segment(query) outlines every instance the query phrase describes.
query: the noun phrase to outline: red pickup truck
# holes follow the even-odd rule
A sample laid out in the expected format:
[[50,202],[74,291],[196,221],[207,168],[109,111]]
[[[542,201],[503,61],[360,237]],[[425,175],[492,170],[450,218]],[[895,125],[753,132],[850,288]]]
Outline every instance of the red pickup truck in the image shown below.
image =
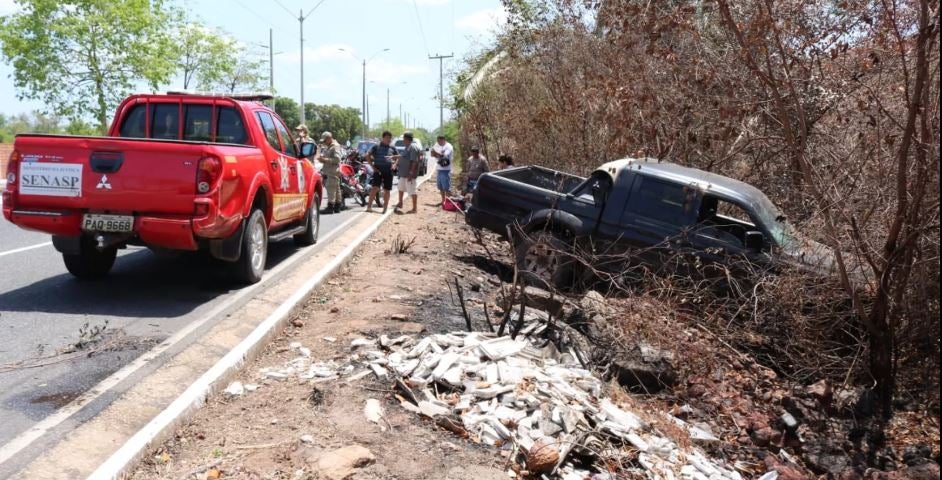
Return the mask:
[[260,280],[266,263],[268,242],[292,236],[297,244],[308,245],[317,242],[322,178],[308,160],[313,144],[298,145],[281,119],[261,102],[266,96],[226,96],[177,93],[133,95],[121,102],[107,137],[28,134],[16,136],[8,168],[2,206],[4,217],[20,227],[50,233],[56,249],[62,253],[67,270],[79,278],[99,278],[111,271],[118,249],[131,245],[145,245],[157,251],[186,251],[207,250],[213,257],[233,263],[234,276],[240,281],[252,284]]

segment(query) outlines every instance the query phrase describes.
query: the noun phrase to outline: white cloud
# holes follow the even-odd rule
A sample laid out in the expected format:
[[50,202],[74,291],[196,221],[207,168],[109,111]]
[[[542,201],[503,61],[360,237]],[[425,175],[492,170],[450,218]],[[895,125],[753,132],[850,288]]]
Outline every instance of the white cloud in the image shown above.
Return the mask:
[[494,32],[506,22],[508,16],[506,10],[502,7],[497,7],[492,9],[478,10],[455,20],[455,28],[477,34],[483,33]]
[[20,6],[13,0],[0,0],[0,17],[8,15],[15,13],[20,10]]

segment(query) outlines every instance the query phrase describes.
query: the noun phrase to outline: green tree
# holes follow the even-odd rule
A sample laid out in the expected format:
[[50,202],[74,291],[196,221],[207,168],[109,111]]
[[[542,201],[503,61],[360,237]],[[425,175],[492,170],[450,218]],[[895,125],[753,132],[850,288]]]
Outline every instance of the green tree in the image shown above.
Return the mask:
[[300,122],[300,112],[298,103],[289,97],[276,97],[274,110],[286,123],[289,128],[295,128]]
[[254,57],[234,39],[220,37],[224,43],[223,51],[227,51],[221,62],[217,63],[209,70],[201,70],[198,75],[199,88],[203,90],[231,93],[242,91],[255,91],[263,88],[263,81],[267,78],[262,72],[263,62]]
[[21,7],[18,13],[0,19],[0,40],[3,56],[13,67],[18,98],[43,101],[56,115],[78,120],[90,114],[103,132],[106,128],[109,114],[121,99],[142,81],[155,90],[168,81],[175,67],[174,40],[169,36],[172,13],[162,0],[17,0]]
[[407,130],[402,121],[398,118],[388,118],[378,124],[370,129],[370,137],[379,138],[383,131],[389,131],[394,137],[398,137]]
[[198,22],[179,23],[176,28],[178,37],[180,41],[177,47],[178,56],[177,67],[182,76],[183,84],[183,89],[189,89],[198,83],[214,84],[222,81],[224,75],[232,62],[232,49],[235,44],[234,40],[223,32],[209,28]]
[[330,131],[339,142],[343,143],[352,139],[358,135],[361,129],[360,120],[360,112],[357,108],[343,107],[336,105],[319,105],[307,102],[304,107],[306,121],[312,135],[316,136],[325,131]]
[[26,133],[36,133],[55,134],[59,133],[82,134],[92,134],[101,133],[92,125],[82,122],[83,128],[71,124],[65,128],[62,127],[62,122],[59,117],[38,111],[27,113],[22,113],[11,116],[0,114],[0,143],[10,143],[16,135]]

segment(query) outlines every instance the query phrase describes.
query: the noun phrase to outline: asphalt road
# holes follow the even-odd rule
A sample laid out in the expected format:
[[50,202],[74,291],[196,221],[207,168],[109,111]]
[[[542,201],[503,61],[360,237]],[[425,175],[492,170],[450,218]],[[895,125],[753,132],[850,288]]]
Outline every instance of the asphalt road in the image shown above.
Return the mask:
[[[21,230],[0,217],[0,447],[37,423],[187,324],[206,315],[238,293],[242,286],[227,279],[225,265],[201,255],[187,254],[172,258],[160,257],[145,248],[133,247],[120,251],[112,272],[106,279],[96,282],[79,282],[67,272],[60,255],[51,245],[49,235]],[[95,340],[94,329],[103,327],[103,343],[113,347],[91,356],[81,355],[66,361],[54,353],[65,351],[83,340]],[[290,239],[270,244],[267,271],[292,258],[298,250]],[[348,199],[349,211],[321,217],[321,238],[363,210]],[[121,393],[116,390],[82,411],[82,417],[87,418],[106,406],[109,399]]]

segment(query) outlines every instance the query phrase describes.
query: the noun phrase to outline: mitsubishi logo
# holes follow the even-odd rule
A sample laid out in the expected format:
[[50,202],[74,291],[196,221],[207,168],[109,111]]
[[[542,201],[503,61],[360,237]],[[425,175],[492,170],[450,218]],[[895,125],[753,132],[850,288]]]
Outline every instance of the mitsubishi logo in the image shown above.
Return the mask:
[[96,189],[108,189],[108,190],[112,189],[112,185],[108,182],[107,175],[102,175],[102,176],[99,182],[96,187]]

